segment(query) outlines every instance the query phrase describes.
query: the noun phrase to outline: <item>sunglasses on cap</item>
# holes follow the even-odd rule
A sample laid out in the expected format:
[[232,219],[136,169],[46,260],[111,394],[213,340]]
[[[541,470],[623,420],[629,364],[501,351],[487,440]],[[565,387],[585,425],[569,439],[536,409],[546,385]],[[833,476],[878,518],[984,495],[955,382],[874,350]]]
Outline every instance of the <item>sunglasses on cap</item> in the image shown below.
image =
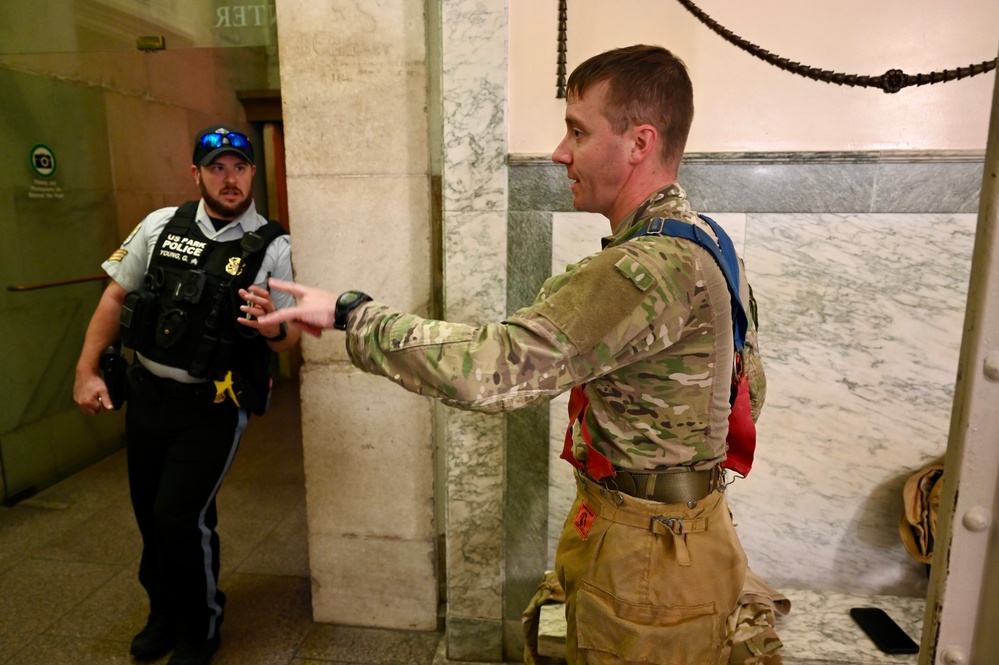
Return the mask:
[[228,146],[239,148],[249,148],[251,144],[249,138],[242,134],[234,132],[224,133],[212,133],[202,136],[199,140],[201,147],[208,149],[213,149]]

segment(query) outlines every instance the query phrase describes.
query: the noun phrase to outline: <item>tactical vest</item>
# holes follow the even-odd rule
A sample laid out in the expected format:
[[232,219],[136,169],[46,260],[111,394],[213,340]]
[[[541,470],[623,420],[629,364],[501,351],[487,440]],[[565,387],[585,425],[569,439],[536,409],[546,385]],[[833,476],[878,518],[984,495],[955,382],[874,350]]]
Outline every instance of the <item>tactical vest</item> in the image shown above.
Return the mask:
[[253,412],[262,412],[269,389],[270,348],[258,332],[237,323],[236,318],[243,315],[238,290],[251,286],[262,264],[266,248],[273,239],[286,232],[278,223],[272,222],[238,240],[220,242],[209,239],[201,232],[195,220],[199,201],[190,201],[181,205],[161,233],[154,246],[142,287],[126,296],[121,318],[121,342],[154,362],[183,369],[196,378],[223,380],[231,371],[234,386],[241,387],[246,394],[239,404]]

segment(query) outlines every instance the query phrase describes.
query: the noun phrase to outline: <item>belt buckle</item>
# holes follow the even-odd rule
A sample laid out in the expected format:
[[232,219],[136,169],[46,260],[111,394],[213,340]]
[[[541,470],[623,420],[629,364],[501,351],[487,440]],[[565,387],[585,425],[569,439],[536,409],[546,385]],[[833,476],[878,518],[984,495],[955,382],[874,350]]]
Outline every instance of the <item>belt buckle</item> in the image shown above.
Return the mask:
[[683,520],[679,518],[667,518],[659,516],[653,516],[650,521],[650,530],[654,531],[654,523],[657,522],[663,525],[672,533],[677,536],[683,535]]

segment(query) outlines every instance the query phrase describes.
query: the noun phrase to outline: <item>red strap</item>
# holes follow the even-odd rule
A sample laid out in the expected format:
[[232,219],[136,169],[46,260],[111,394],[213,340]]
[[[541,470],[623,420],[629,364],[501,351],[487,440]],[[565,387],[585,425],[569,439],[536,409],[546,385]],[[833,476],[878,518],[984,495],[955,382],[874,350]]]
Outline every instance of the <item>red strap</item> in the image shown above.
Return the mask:
[[[727,455],[722,467],[732,470],[744,477],[748,475],[753,464],[756,444],[756,427],[751,415],[751,405],[747,375],[741,371],[735,386],[736,394],[729,418],[729,432],[726,440],[727,446]],[[587,427],[585,416],[589,403],[581,384],[571,389],[568,410],[569,420],[562,453],[560,457],[580,470],[584,470],[584,465],[577,460],[573,452],[573,425],[579,420],[582,437],[587,447],[587,457],[585,469],[589,476],[598,481],[617,475],[610,461],[592,446],[592,438]]]
[[732,470],[744,477],[748,475],[753,463],[756,444],[756,429],[751,413],[751,405],[747,375],[743,372],[736,383],[736,395],[729,418],[729,432],[726,440],[727,446],[727,457],[721,466]]
[[576,458],[573,452],[573,425],[579,420],[582,437],[587,447],[587,456],[585,468],[588,475],[595,480],[599,481],[617,475],[611,462],[592,446],[592,438],[588,430],[585,417],[589,402],[584,392],[582,384],[571,388],[568,408],[569,422],[565,438],[563,453],[559,456],[581,471],[585,467]]
[[569,421],[565,437],[563,450],[560,458],[566,460],[577,469],[582,470],[583,466],[575,457],[573,450],[573,439],[572,434],[573,426],[576,421],[583,413],[588,404],[588,400],[582,390],[582,386],[576,386],[571,389],[568,408]]

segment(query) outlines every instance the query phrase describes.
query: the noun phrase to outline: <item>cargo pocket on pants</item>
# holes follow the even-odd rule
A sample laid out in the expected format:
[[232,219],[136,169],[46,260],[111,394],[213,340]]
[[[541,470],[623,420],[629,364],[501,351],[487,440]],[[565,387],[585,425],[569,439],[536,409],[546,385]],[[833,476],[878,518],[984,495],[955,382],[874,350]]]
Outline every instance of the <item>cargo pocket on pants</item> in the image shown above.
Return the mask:
[[681,607],[664,607],[625,602],[585,582],[578,591],[576,598],[576,618],[578,646],[582,662],[600,662],[600,654],[583,654],[584,651],[604,652],[628,662],[649,663],[657,665],[712,665],[718,662],[721,652],[721,645],[716,639],[719,629],[714,603]]

